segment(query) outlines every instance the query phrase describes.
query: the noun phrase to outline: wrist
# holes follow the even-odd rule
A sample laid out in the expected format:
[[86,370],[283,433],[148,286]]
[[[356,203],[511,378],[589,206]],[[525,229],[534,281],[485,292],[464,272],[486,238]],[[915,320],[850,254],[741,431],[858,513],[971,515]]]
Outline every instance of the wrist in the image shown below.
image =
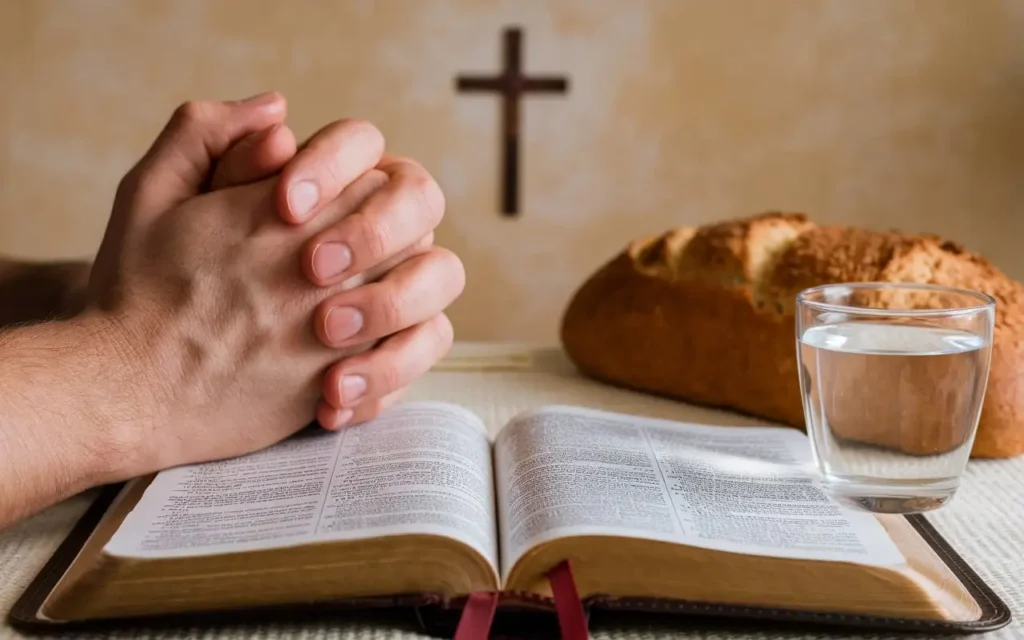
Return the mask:
[[87,401],[80,410],[83,414],[81,440],[82,449],[93,452],[88,467],[92,484],[106,484],[124,481],[157,470],[160,448],[153,426],[159,422],[157,397],[152,382],[154,367],[148,367],[147,353],[141,348],[143,337],[130,331],[127,325],[115,317],[86,307],[75,316],[64,323],[77,335],[83,361],[82,370],[96,371],[96,378],[90,381],[85,397]]
[[0,370],[0,488],[0,527],[88,488],[109,481],[110,471],[116,469],[118,456],[109,451],[112,429],[97,417],[108,400],[103,378],[102,350],[95,335],[78,319],[23,326],[0,333],[0,358],[5,364]]
[[0,377],[0,486],[14,490],[0,492],[0,525],[94,486],[130,479],[145,467],[152,450],[138,421],[151,405],[143,402],[135,383],[139,380],[130,367],[117,325],[101,315],[86,311],[71,319],[20,327],[0,334],[0,355],[4,362]]

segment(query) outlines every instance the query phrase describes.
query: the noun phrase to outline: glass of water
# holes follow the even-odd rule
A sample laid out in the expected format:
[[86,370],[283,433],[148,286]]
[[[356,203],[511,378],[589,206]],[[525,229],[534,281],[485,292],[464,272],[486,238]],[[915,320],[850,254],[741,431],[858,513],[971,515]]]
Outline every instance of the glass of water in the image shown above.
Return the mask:
[[947,503],[957,491],[973,445],[988,380],[996,300],[980,292],[939,286],[895,283],[827,284],[802,291],[797,297],[796,326],[799,373],[805,417],[813,454],[827,491],[842,503],[876,513],[913,513],[936,509]]

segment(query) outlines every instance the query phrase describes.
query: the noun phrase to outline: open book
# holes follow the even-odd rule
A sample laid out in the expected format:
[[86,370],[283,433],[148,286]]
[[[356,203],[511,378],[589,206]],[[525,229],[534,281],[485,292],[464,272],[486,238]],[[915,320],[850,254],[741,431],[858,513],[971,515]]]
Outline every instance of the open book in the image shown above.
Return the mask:
[[707,426],[555,404],[520,412],[491,440],[480,418],[466,408],[443,402],[411,402],[392,409],[374,422],[334,433],[312,429],[274,447],[236,459],[173,469],[126,485],[40,605],[38,618],[54,622],[432,593],[448,603],[476,592],[497,590],[534,595],[537,603],[551,596],[546,573],[568,559],[582,601],[594,603],[693,603],[956,623],[978,621],[984,613],[970,584],[906,517],[882,517],[846,510],[829,499],[816,483],[806,435],[794,429]]

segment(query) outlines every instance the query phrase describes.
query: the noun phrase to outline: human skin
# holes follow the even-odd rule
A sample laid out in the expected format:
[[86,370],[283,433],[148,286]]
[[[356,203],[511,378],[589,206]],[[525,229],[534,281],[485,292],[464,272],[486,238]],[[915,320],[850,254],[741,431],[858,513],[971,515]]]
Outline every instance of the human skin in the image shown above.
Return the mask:
[[[374,281],[409,258],[431,250],[434,230],[444,214],[445,200],[434,178],[415,160],[384,153],[384,136],[370,123],[349,118],[326,125],[299,151],[294,134],[284,122],[287,105],[280,93],[268,93],[257,97],[262,101],[266,126],[234,142],[221,158],[214,159],[208,188],[217,189],[244,184],[284,172],[276,197],[282,219],[296,225],[312,217],[360,173],[376,168],[388,174],[389,187],[371,194],[363,210],[306,245],[301,266],[312,282],[323,285],[344,281],[348,288]],[[392,337],[362,354],[343,359],[328,371],[316,416],[328,429],[370,420],[398,400],[410,384],[432,366],[442,355],[431,349],[431,330],[440,331],[450,348],[452,332],[444,317],[438,317],[431,324]],[[0,258],[0,327],[70,316],[79,311],[84,303],[92,264],[84,261],[32,262]],[[310,177],[319,186],[320,202],[303,215],[288,201],[293,186]],[[338,246],[349,265],[344,273],[331,276],[331,269],[339,266]]]
[[[461,293],[465,276],[457,256],[432,244],[432,231],[444,211],[428,175],[412,160],[383,156],[383,138],[369,124],[345,120],[324,128],[296,153],[292,135],[283,124],[283,99],[263,96],[246,103],[190,103],[179,109],[151,148],[119,185],[108,228],[82,297],[65,315],[46,314],[47,321],[11,326],[0,335],[0,420],[0,527],[91,486],[124,480],[172,466],[239,455],[279,442],[316,418],[329,429],[372,418],[450,347],[452,327],[442,312]],[[315,206],[301,215],[293,185],[311,178],[320,186]],[[363,377],[366,389],[354,403],[345,397],[347,374]],[[339,338],[337,316],[362,316],[352,335]],[[343,242],[347,260],[323,260],[326,242]],[[51,302],[77,299],[55,284]],[[330,276],[324,266],[348,266]]]

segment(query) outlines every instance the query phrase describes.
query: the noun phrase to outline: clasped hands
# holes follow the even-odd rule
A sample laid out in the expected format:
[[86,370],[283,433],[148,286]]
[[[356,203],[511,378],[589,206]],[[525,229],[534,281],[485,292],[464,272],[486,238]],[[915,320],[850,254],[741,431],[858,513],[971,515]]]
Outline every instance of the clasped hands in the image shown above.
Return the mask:
[[135,475],[177,465],[243,454],[279,441],[315,419],[330,430],[374,418],[444,355],[453,341],[452,326],[443,311],[461,294],[465,278],[462,264],[452,252],[433,245],[433,232],[445,212],[443,192],[423,167],[412,160],[385,155],[382,133],[366,122],[345,119],[324,127],[300,148],[285,123],[285,98],[272,92],[239,102],[193,102],[179,107],[150,149],[119,185],[109,224],[91,273],[85,319],[103,337],[124,385],[112,390],[100,419],[116,449],[132,448],[145,454],[120,476]]

